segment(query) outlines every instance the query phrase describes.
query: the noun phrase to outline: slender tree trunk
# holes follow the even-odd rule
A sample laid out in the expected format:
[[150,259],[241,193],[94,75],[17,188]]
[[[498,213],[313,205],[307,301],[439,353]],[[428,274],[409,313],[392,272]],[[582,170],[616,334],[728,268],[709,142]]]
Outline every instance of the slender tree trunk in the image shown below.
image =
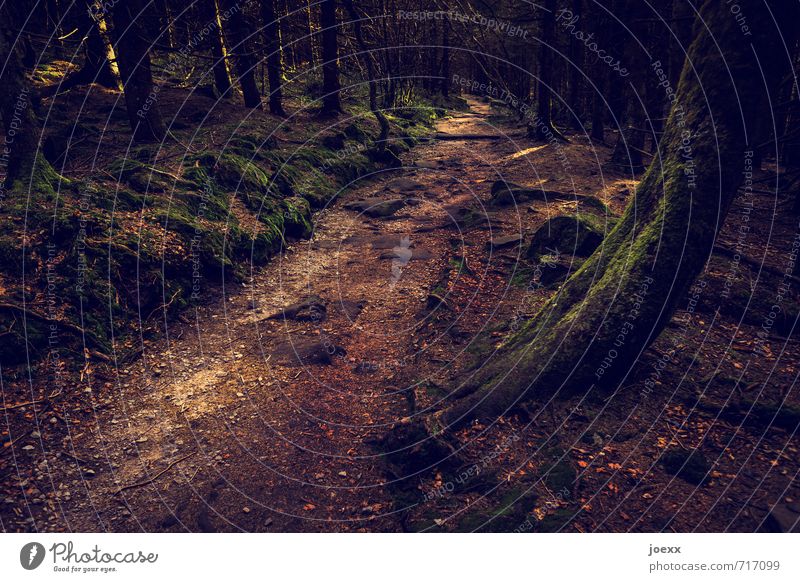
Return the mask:
[[214,26],[208,37],[212,63],[212,71],[214,79],[214,85],[221,98],[230,98],[232,84],[227,61],[227,52],[224,42],[223,26],[218,4],[216,0],[198,0],[198,6],[203,26],[209,25]]
[[323,97],[322,114],[327,115],[334,115],[342,111],[340,96],[340,89],[338,58],[338,49],[336,7],[336,0],[323,0],[320,4],[320,21],[322,41]]
[[555,0],[544,0],[544,10],[542,16],[542,24],[540,36],[538,59],[537,100],[536,118],[533,123],[528,125],[528,133],[530,137],[540,140],[550,140],[554,138],[559,140],[566,141],[559,131],[552,124],[552,90],[553,80],[552,47],[554,42],[555,12],[556,4]]
[[310,57],[311,68],[316,69],[320,60],[318,35],[314,21],[314,13],[312,9],[312,4],[311,0],[307,0],[306,21],[307,19],[307,34]]
[[383,152],[386,147],[386,142],[389,136],[390,126],[388,120],[378,106],[377,101],[377,91],[373,60],[373,56],[364,39],[359,15],[354,6],[352,0],[343,0],[354,26],[354,32],[359,50],[367,72],[369,87],[369,103],[370,109],[378,122],[380,127],[380,133],[376,143],[376,148],[378,152]]
[[442,24],[442,60],[441,73],[442,79],[440,87],[440,91],[443,97],[448,98],[449,96],[450,78],[450,29],[449,22],[446,18]]
[[155,0],[155,6],[158,11],[158,19],[162,29],[166,31],[166,36],[168,45],[171,49],[176,47],[177,44],[175,31],[174,22],[168,0]]
[[624,118],[624,124],[621,129],[611,157],[612,163],[638,173],[643,167],[642,153],[644,148],[645,134],[644,124],[645,114],[642,106],[645,101],[644,76],[647,66],[646,55],[639,43],[645,43],[649,37],[643,20],[648,14],[645,6],[637,0],[630,0],[622,5],[629,32],[633,38],[623,44],[629,49],[624,51],[627,68],[633,72],[628,78],[611,79],[611,83],[621,83],[625,88],[624,92],[626,107]]
[[128,2],[116,4],[113,9],[114,32],[116,41],[116,52],[123,84],[127,111],[135,142],[161,142],[166,134],[166,128],[161,116],[158,104],[158,89],[153,82],[148,42],[141,23],[145,15],[142,9],[143,4],[142,0],[129,0]]
[[[584,60],[584,50],[577,39],[571,36],[569,42],[569,58],[570,62],[567,65],[569,69],[568,97],[569,105],[572,110],[570,117],[571,126],[578,131],[583,128],[582,118],[584,114],[583,105],[581,97],[581,90],[582,86],[581,73],[585,70],[583,66]],[[574,16],[581,18],[582,14],[582,0],[573,0],[571,10]]]
[[262,10],[262,17],[264,24],[267,70],[270,91],[269,102],[270,112],[276,115],[285,116],[282,104],[282,89],[283,67],[281,55],[281,31],[280,22],[276,17],[275,0],[262,0],[261,4]]
[[221,5],[228,17],[226,30],[228,41],[227,46],[229,46],[234,59],[237,75],[242,92],[245,106],[251,108],[258,109],[262,107],[261,97],[255,80],[255,60],[251,51],[251,31],[242,12],[242,4],[234,0],[222,0]]
[[[699,11],[704,26],[698,26],[677,90],[677,97],[665,127],[661,163],[653,163],[637,188],[632,203],[599,248],[529,322],[494,352],[452,396],[454,403],[426,421],[428,434],[440,434],[478,418],[496,418],[528,400],[546,401],[551,396],[566,397],[599,389],[614,389],[636,361],[640,353],[656,339],[707,260],[718,231],[741,183],[746,151],[752,147],[750,130],[766,87],[774,88],[780,72],[775,65],[780,48],[768,10],[748,11],[753,38],[745,38],[723,2],[708,0]],[[769,6],[779,22],[793,22],[797,15],[797,4],[790,0],[781,0]],[[754,48],[766,80],[765,85],[742,73],[754,67]],[[720,54],[724,56],[727,67],[719,67]]]

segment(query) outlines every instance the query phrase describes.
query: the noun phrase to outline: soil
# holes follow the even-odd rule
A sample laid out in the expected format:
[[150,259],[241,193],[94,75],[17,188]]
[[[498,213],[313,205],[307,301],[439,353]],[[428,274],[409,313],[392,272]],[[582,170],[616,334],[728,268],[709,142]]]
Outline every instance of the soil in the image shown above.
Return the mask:
[[[453,113],[436,126],[447,139],[434,139],[403,155],[403,166],[358,179],[316,215],[312,239],[293,243],[267,266],[253,269],[245,284],[205,285],[202,304],[163,324],[159,338],[141,340],[141,358],[126,364],[98,363],[91,371],[92,382],[76,383],[84,406],[73,409],[54,403],[19,406],[47,388],[18,381],[4,390],[8,435],[1,455],[0,516],[3,531],[746,531],[791,529],[800,515],[796,424],[756,413],[752,403],[800,404],[795,386],[800,346],[790,327],[757,340],[796,235],[796,219],[775,209],[786,202],[770,194],[757,194],[744,254],[771,269],[771,273],[737,262],[734,280],[763,301],[745,303],[746,319],[715,291],[733,269],[730,256],[714,256],[703,276],[696,310],[683,301],[664,334],[645,352],[617,393],[536,407],[488,425],[475,424],[457,434],[464,466],[450,472],[426,466],[398,476],[387,464],[382,438],[399,422],[434,407],[474,363],[480,348],[498,343],[558,289],[537,283],[536,266],[526,263],[526,243],[549,217],[575,213],[579,196],[593,196],[609,206],[608,223],[625,208],[639,177],[606,165],[612,149],[575,133],[565,145],[535,143],[484,103],[470,99],[470,112]],[[544,190],[573,193],[577,198],[495,205],[491,199],[491,184],[501,179]],[[741,212],[732,209],[719,244],[735,247]],[[572,268],[570,249],[552,249]]]

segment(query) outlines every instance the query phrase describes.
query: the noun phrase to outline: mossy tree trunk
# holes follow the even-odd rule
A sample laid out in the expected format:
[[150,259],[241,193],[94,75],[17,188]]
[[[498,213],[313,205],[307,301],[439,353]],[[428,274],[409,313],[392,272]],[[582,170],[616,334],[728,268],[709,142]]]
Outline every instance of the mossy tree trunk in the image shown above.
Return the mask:
[[251,50],[252,32],[243,13],[243,5],[235,0],[222,0],[221,4],[227,16],[226,29],[229,47],[233,56],[237,75],[242,92],[245,106],[254,109],[262,108],[261,96],[256,83],[255,74],[255,60]]
[[[663,137],[661,163],[653,163],[638,186],[632,203],[598,250],[566,282],[559,292],[502,347],[487,357],[483,365],[452,395],[452,403],[429,420],[434,432],[460,426],[476,418],[496,418],[528,400],[585,393],[591,389],[614,389],[642,352],[656,338],[706,262],[719,229],[740,185],[752,128],[766,84],[753,80],[754,48],[769,88],[779,75],[776,54],[779,50],[770,14],[754,1],[748,13],[754,35],[745,38],[723,2],[708,0],[699,12],[704,25],[695,27],[697,35],[690,48]],[[786,23],[798,12],[791,0],[771,3],[772,12]]]
[[267,73],[269,85],[269,108],[271,113],[281,116],[285,115],[282,103],[282,88],[283,68],[281,48],[281,25],[276,16],[276,9],[274,0],[262,0],[261,4],[265,38],[267,69]]
[[335,0],[322,0],[320,4],[320,15],[323,85],[323,101],[322,114],[333,115],[342,111],[340,96],[341,89],[339,80],[337,24]]
[[18,5],[14,6],[7,3],[0,7],[0,55],[5,55],[5,64],[0,85],[0,117],[2,117],[4,132],[0,163],[3,186],[0,191],[13,188],[18,184],[24,190],[41,188],[52,189],[59,177],[42,155],[38,155],[39,147],[40,127],[32,103],[32,90],[26,78],[21,52],[26,49],[18,45],[20,38],[19,32],[27,14],[19,13],[25,8]]
[[123,88],[128,118],[132,129],[135,142],[161,142],[166,134],[166,128],[160,113],[158,95],[153,82],[148,40],[142,23],[145,16],[143,0],[130,0],[123,3],[117,3],[113,9],[114,34],[116,42],[115,50],[123,83]]

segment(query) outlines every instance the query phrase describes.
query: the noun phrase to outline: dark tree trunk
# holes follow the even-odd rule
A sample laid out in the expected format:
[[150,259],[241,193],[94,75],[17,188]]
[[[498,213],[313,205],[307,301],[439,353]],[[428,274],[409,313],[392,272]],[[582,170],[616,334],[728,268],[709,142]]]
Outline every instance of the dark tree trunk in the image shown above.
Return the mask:
[[312,4],[311,0],[307,0],[306,8],[307,34],[309,53],[309,60],[312,69],[316,69],[320,59],[319,54],[319,45],[318,34],[314,22],[314,13],[312,10]]
[[160,28],[166,32],[167,45],[171,48],[175,48],[177,44],[176,39],[174,22],[168,0],[154,0],[155,7],[158,12],[158,20],[160,24]]
[[[567,397],[600,389],[614,389],[636,361],[640,353],[656,339],[707,260],[718,231],[741,183],[745,152],[753,145],[747,142],[765,86],[740,72],[752,70],[755,59],[750,40],[745,38],[723,2],[708,0],[699,11],[705,25],[695,27],[697,36],[692,45],[677,88],[677,98],[665,126],[661,163],[653,163],[637,188],[632,203],[598,249],[531,320],[494,352],[452,396],[456,401],[427,421],[429,434],[437,434],[479,418],[495,418],[530,400],[546,401],[550,396]],[[773,88],[780,72],[775,65],[780,49],[769,12],[755,9],[749,15],[754,44],[767,86]],[[798,7],[792,0],[770,3],[779,22],[792,22]],[[722,54],[728,67],[719,66]]]
[[[582,118],[584,114],[581,97],[582,79],[582,73],[585,69],[583,65],[584,61],[584,49],[576,38],[571,36],[569,42],[569,63],[567,64],[570,72],[569,77],[568,96],[569,106],[572,110],[570,114],[570,123],[573,128],[579,130],[583,128]],[[582,0],[573,0],[571,10],[574,16],[581,18],[582,14]]]
[[383,152],[386,147],[386,142],[389,136],[390,126],[388,120],[378,106],[377,101],[377,91],[372,52],[369,50],[363,35],[360,17],[353,4],[352,0],[343,0],[354,26],[354,32],[360,53],[367,72],[369,87],[369,103],[370,109],[378,122],[380,127],[380,133],[376,143],[377,152]]
[[[592,127],[590,137],[594,140],[604,143],[605,118],[608,108],[608,104],[606,100],[607,90],[610,75],[609,68],[595,58],[591,63],[590,67],[591,71],[590,75],[594,85],[594,91],[592,97]],[[588,13],[591,20],[592,29],[598,39],[598,44],[605,45],[609,44],[608,35],[609,30],[608,15],[602,10],[590,4]]]
[[252,34],[242,10],[242,5],[235,0],[222,0],[221,5],[228,17],[226,31],[229,42],[227,43],[234,58],[237,75],[242,92],[245,106],[254,109],[262,107],[261,98],[255,79],[255,69],[256,63],[250,48]]
[[144,17],[142,0],[132,0],[116,4],[113,9],[113,19],[116,44],[115,50],[123,83],[127,112],[135,142],[161,142],[167,133],[158,105],[158,92],[153,82],[148,41],[141,23]]
[[645,47],[641,46],[649,37],[643,21],[647,14],[646,7],[637,0],[633,0],[623,3],[624,15],[628,30],[627,35],[632,37],[624,42],[627,68],[633,73],[626,78],[612,79],[611,83],[619,83],[624,85],[625,104],[627,104],[623,123],[611,159],[614,164],[628,169],[637,174],[643,167],[643,154],[645,136],[644,121],[646,115],[644,109],[644,77],[647,66]]
[[281,116],[285,115],[282,104],[282,87],[283,67],[281,53],[281,27],[280,22],[276,17],[275,0],[262,0],[262,17],[264,24],[267,70],[270,93],[269,98],[269,108],[271,113]]
[[336,0],[323,0],[320,4],[320,21],[322,42],[323,102],[322,113],[326,115],[334,115],[342,111],[340,96],[340,89],[338,58],[338,49],[336,7]]
[[442,24],[442,61],[441,74],[442,78],[440,87],[442,96],[449,98],[450,76],[450,29],[449,22],[446,18]]
[[0,167],[3,172],[3,189],[13,189],[17,183],[22,190],[27,192],[29,188],[39,194],[41,190],[52,190],[56,185],[56,181],[60,178],[43,156],[38,154],[40,133],[38,121],[31,100],[32,90],[27,81],[21,53],[25,48],[16,44],[19,40],[19,34],[25,15],[19,13],[20,6],[12,7],[7,4],[0,7],[0,54],[6,59],[0,86],[0,113],[4,128],[3,158]]
[[212,60],[212,71],[214,78],[214,85],[220,97],[225,98],[230,97],[232,85],[227,62],[227,55],[218,4],[216,0],[199,0],[198,5],[204,25],[210,25],[214,27],[209,36],[209,43]]
[[85,8],[76,10],[76,25],[81,33],[85,57],[84,63],[80,69],[70,74],[59,83],[43,90],[43,95],[48,95],[57,90],[63,91],[72,87],[92,83],[97,83],[105,87],[121,90],[120,77],[113,48],[108,35],[108,27],[106,17],[98,2],[91,1],[86,3]]
[[559,131],[552,124],[552,90],[553,82],[552,47],[554,42],[555,12],[556,4],[555,0],[545,0],[542,21],[538,54],[538,67],[536,117],[528,127],[528,133],[530,137],[540,140],[549,141],[553,139],[565,140]]

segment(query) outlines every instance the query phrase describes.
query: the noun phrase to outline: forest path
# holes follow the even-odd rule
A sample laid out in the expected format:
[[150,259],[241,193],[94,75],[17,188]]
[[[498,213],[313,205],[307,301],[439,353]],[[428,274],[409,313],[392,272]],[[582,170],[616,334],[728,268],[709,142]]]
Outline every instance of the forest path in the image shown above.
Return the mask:
[[[264,268],[254,271],[248,284],[227,285],[218,299],[214,289],[202,290],[205,301],[181,323],[169,323],[165,339],[146,346],[142,358],[119,372],[112,403],[98,410],[96,427],[70,438],[74,456],[95,459],[96,474],[70,481],[61,508],[69,528],[81,530],[304,531],[374,530],[397,531],[401,526],[387,488],[383,461],[370,441],[382,436],[392,424],[413,412],[413,385],[446,381],[471,339],[497,316],[512,316],[503,298],[518,293],[509,283],[522,251],[518,243],[523,232],[520,208],[487,211],[490,183],[542,147],[526,149],[515,141],[524,138],[489,123],[489,105],[471,100],[471,110],[440,120],[437,132],[454,135],[498,133],[499,140],[435,140],[411,150],[402,168],[388,170],[347,187],[330,207],[317,214],[313,240],[294,243]],[[465,224],[464,209],[477,208],[484,216],[477,226]],[[537,226],[546,218],[529,207],[525,227]],[[280,316],[281,308],[310,299],[298,312]],[[559,175],[557,163],[543,156],[544,170]],[[430,292],[446,301],[431,305]],[[454,262],[467,267],[451,273]]]

